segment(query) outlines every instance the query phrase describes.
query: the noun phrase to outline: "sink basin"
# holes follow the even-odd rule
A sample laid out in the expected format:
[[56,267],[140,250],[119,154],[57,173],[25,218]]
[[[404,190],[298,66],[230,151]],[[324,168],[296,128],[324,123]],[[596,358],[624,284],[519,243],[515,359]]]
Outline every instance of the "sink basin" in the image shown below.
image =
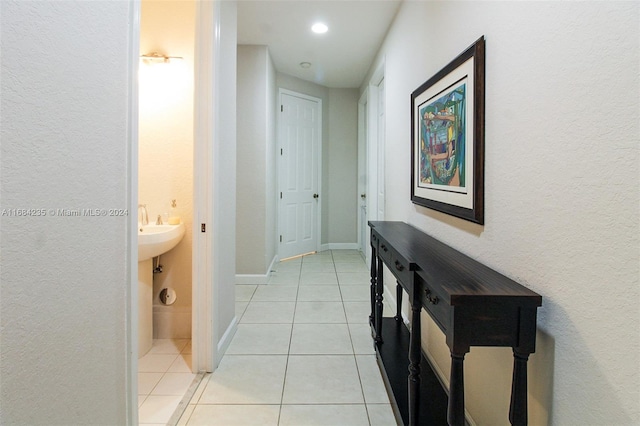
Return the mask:
[[138,227],[138,262],[143,261],[160,255],[167,252],[176,246],[180,242],[184,235],[185,231],[185,227],[183,223],[176,225],[155,225],[151,224]]

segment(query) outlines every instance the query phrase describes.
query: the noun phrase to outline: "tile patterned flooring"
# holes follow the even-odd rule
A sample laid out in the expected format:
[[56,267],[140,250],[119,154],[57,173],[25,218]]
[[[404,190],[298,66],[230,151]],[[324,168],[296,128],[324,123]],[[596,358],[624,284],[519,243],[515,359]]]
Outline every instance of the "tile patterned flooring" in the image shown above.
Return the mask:
[[[217,370],[205,376],[179,421],[179,425],[269,426],[310,425],[344,426],[369,425],[391,426],[397,424],[375,358],[368,322],[370,308],[368,268],[357,251],[333,250],[278,263],[268,285],[236,285],[236,310],[239,320],[238,329]],[[156,388],[163,389],[162,379],[180,381],[166,372],[141,404],[141,417],[146,403],[155,397]],[[158,376],[148,376],[151,383]]]
[[171,418],[175,410],[197,375],[191,372],[191,341],[187,339],[157,339],[148,353],[138,360],[138,391],[139,425],[150,425],[167,424]]

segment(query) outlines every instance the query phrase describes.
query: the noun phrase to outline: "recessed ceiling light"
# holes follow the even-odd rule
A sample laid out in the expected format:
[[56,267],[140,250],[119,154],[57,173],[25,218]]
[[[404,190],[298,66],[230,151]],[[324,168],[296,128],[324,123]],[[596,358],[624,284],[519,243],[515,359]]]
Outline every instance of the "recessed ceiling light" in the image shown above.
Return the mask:
[[311,67],[311,63],[309,62],[302,62],[298,65],[302,68],[306,69]]
[[322,23],[317,23],[312,26],[312,31],[319,34],[326,33],[328,30],[328,26]]

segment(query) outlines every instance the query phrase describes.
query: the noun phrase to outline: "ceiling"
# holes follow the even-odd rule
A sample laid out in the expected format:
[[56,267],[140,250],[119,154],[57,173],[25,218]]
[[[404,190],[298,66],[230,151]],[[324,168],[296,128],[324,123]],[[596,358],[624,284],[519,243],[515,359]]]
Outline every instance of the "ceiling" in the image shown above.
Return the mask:
[[[402,0],[242,0],[237,2],[238,8],[238,44],[267,45],[277,71],[332,88],[356,88],[360,86],[377,53]],[[326,34],[316,34],[311,31],[311,26],[320,20],[330,28]],[[300,66],[300,62],[308,62],[312,65],[306,69]]]

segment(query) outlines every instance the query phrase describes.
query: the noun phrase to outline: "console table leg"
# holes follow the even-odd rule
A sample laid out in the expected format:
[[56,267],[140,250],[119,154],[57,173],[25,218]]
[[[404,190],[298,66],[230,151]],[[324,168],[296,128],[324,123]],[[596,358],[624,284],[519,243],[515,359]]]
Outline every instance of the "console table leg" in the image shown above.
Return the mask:
[[451,362],[450,385],[448,408],[448,422],[450,426],[464,426],[465,422],[464,409],[464,382],[463,365],[465,354],[460,355],[452,353],[451,356],[452,360]]
[[397,282],[396,287],[396,314],[394,317],[394,319],[399,322],[402,318],[401,314],[402,304],[402,288],[399,282]]
[[371,310],[369,318],[369,322],[372,327],[375,327],[375,304],[376,282],[376,250],[372,248],[372,254],[370,272],[370,296]]
[[377,257],[376,274],[375,304],[375,311],[374,315],[375,321],[375,329],[376,333],[375,340],[376,344],[383,344],[382,331],[383,303],[383,293],[384,289],[383,274],[383,263],[381,259]]
[[529,354],[524,354],[514,351],[514,365],[512,382],[511,401],[509,415],[509,419],[512,425],[517,426],[526,426],[528,422],[527,389],[527,363]]
[[420,375],[421,369],[420,365],[421,357],[421,322],[420,317],[421,305],[414,298],[411,309],[411,324],[409,348],[409,361],[408,394],[409,426],[419,425],[419,414],[420,392],[421,380]]

